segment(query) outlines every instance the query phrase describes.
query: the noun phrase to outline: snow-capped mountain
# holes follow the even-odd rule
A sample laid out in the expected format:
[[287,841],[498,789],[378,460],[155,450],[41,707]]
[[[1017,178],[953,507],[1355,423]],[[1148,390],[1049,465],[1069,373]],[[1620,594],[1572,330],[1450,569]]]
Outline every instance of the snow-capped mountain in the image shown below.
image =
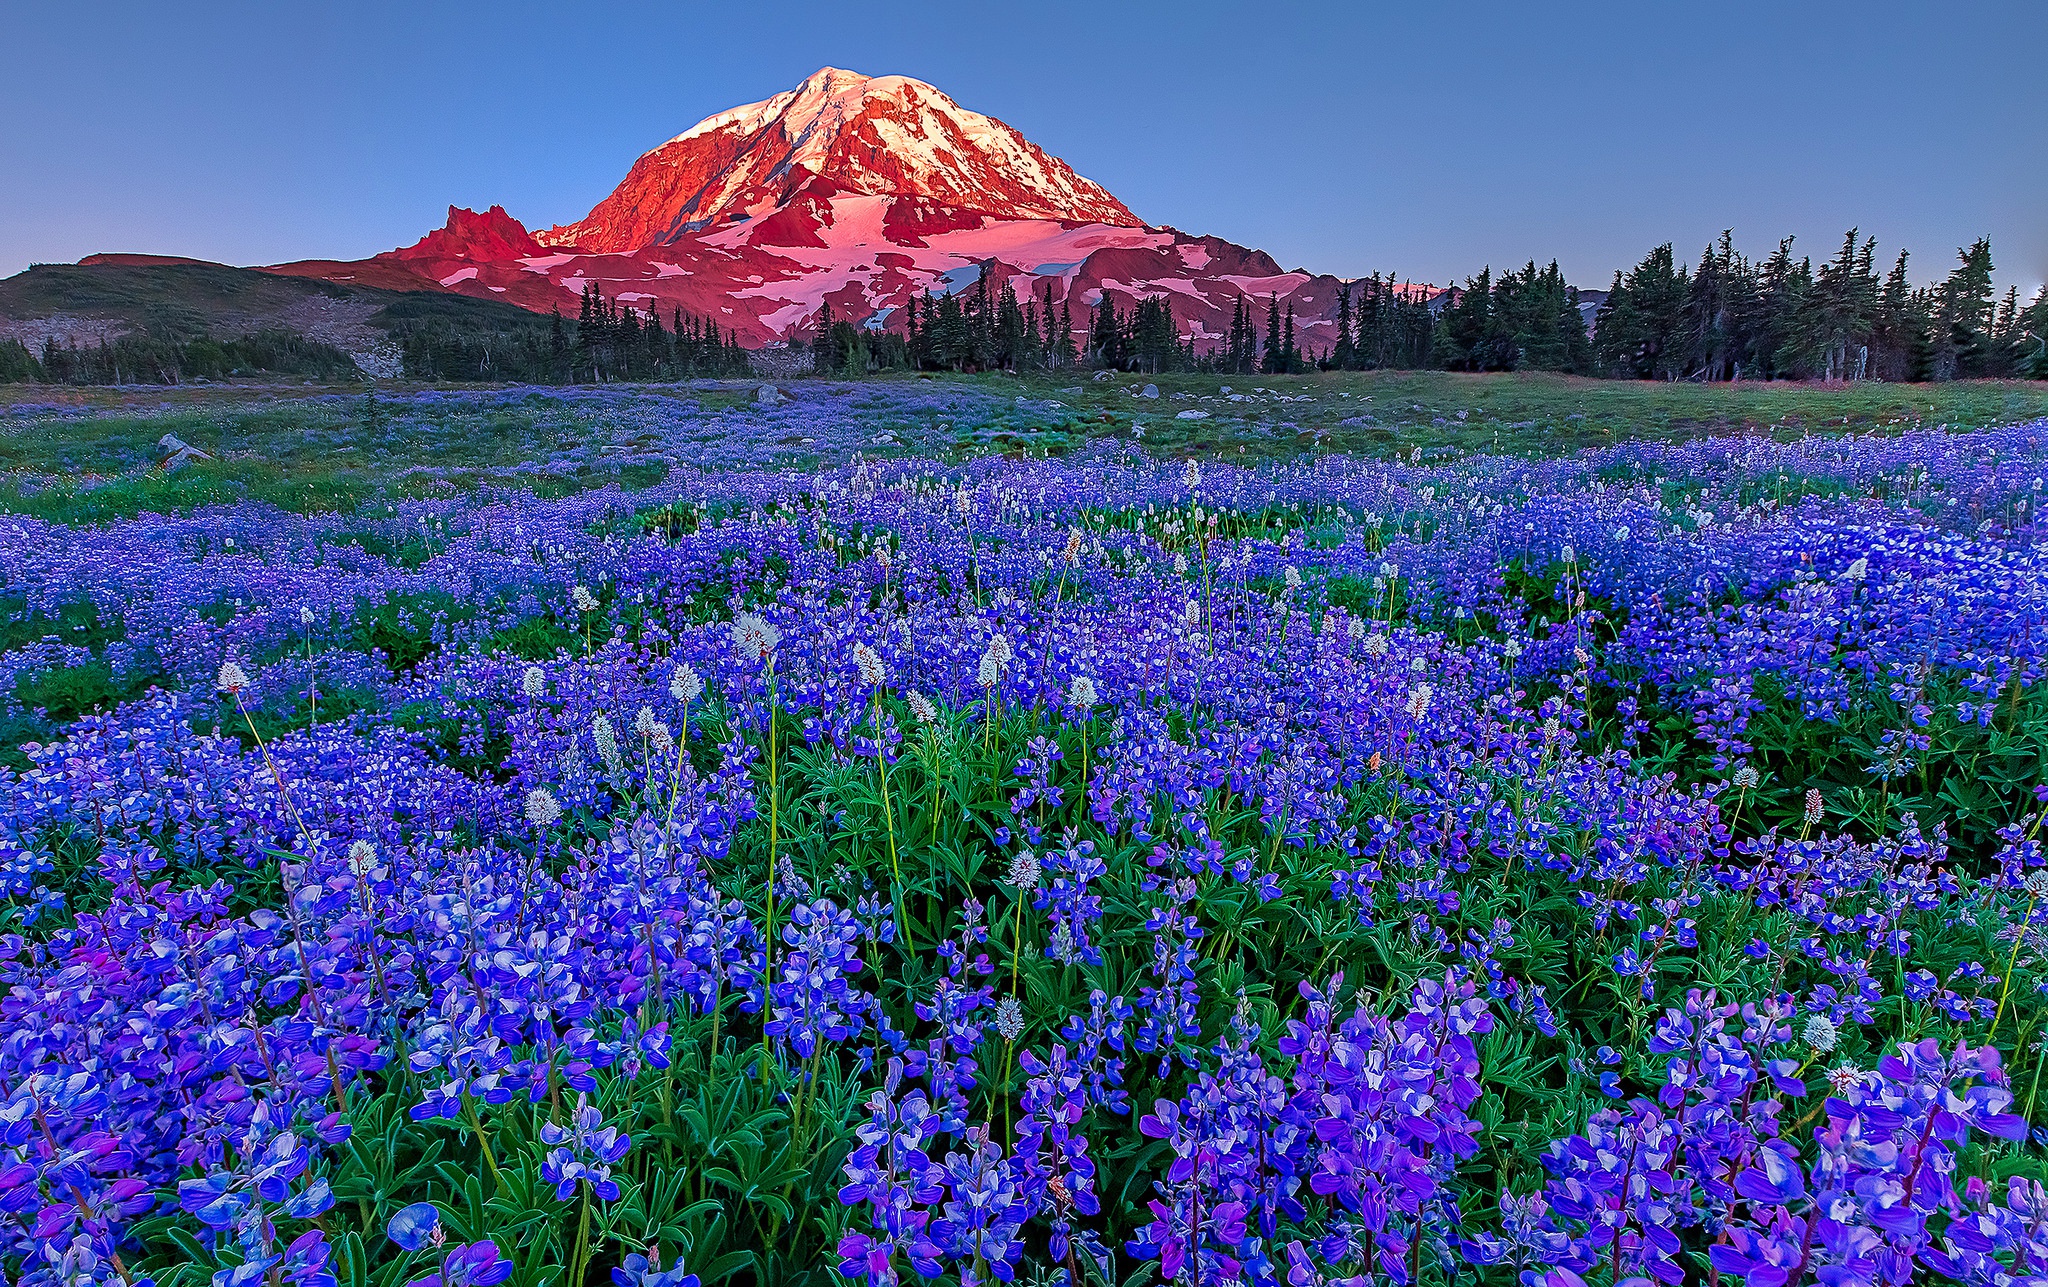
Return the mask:
[[862,195],[925,198],[937,206],[998,216],[1131,225],[1142,223],[1122,203],[999,120],[966,110],[933,86],[903,76],[868,77],[829,67],[770,99],[711,116],[635,161],[624,182],[581,221],[541,233],[543,242],[617,254],[671,242],[680,236],[769,215],[800,200]]
[[358,262],[304,261],[274,271],[398,289],[440,288],[573,316],[586,285],[633,307],[709,317],[751,345],[805,337],[822,301],[839,316],[878,328],[900,325],[903,305],[914,295],[963,291],[982,278],[1067,305],[1077,333],[1105,295],[1126,310],[1140,297],[1167,295],[1180,330],[1202,347],[1223,337],[1239,297],[1294,306],[1299,343],[1317,349],[1333,342],[1338,279],[1283,269],[1261,251],[1144,223],[1115,197],[999,120],[965,109],[929,84],[901,76],[872,77],[827,67],[784,94],[712,116],[638,158],[621,184],[579,221],[533,233],[497,206],[482,214],[451,207],[447,226],[404,248]]

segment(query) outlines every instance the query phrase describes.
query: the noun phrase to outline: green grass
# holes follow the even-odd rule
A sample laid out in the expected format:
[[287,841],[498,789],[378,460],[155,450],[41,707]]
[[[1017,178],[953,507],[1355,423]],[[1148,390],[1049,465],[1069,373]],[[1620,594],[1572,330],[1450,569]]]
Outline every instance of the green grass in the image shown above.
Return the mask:
[[[1679,439],[1750,431],[1787,435],[1892,429],[1939,424],[1970,428],[2048,416],[2048,382],[1974,381],[1935,385],[1685,384],[1600,380],[1536,373],[1373,372],[1278,376],[1117,375],[1110,379],[978,376],[954,378],[1035,397],[1054,397],[1105,431],[1127,430],[1132,419],[1142,424],[1144,445],[1159,455],[1244,451],[1248,454],[1283,455],[1310,448],[1383,456],[1415,449],[1550,455],[1632,439]],[[1156,385],[1158,401],[1131,396],[1129,388]],[[1194,408],[1211,413],[1207,420],[1179,420],[1176,413]],[[1247,397],[1236,404],[1220,397],[1224,386]],[[1257,397],[1259,390],[1290,398]]]
[[[1965,382],[1937,385],[1664,384],[1592,380],[1542,374],[1334,373],[1289,377],[1148,376],[1077,372],[1054,375],[904,376],[798,390],[803,397],[847,397],[881,429],[924,429],[921,440],[956,458],[995,452],[1070,452],[1104,440],[1139,443],[1152,454],[1274,459],[1327,450],[1365,455],[1487,453],[1553,455],[1622,441],[1763,432],[1782,437],[1940,425],[1969,428],[2048,416],[2048,382]],[[659,483],[668,466],[628,456],[655,447],[687,458],[687,444],[663,443],[643,423],[592,415],[545,388],[490,405],[406,400],[420,389],[473,387],[239,384],[163,389],[84,389],[0,385],[0,406],[55,403],[88,410],[91,415],[0,421],[0,509],[72,522],[106,522],[144,511],[184,512],[209,503],[261,501],[295,512],[350,512],[373,499],[446,494],[484,484],[523,486],[555,495],[615,482],[632,489]],[[754,383],[734,381],[646,391],[697,404],[708,432],[746,432]],[[909,394],[936,386],[987,395],[964,404],[979,410],[919,427]],[[222,458],[166,477],[150,471],[164,433],[172,433]],[[514,471],[522,462],[554,460],[564,452],[581,455],[573,470],[543,475]],[[1157,386],[1157,400],[1135,396],[1147,384]],[[1199,409],[1209,418],[1182,420],[1176,413]],[[807,462],[779,448],[785,464]]]

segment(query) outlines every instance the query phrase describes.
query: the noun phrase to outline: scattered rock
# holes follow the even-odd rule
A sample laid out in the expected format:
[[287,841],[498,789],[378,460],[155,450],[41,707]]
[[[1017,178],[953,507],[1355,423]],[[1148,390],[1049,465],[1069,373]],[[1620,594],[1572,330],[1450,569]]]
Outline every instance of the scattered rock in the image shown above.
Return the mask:
[[1145,384],[1140,392],[1140,396],[1144,398],[1156,400],[1159,396],[1159,391],[1156,385],[1150,384]]
[[378,349],[368,349],[350,352],[349,356],[360,371],[373,379],[397,379],[403,375],[403,352],[392,345]]
[[1182,411],[1177,414],[1176,419],[1185,420],[1201,420],[1210,418],[1210,414],[1207,410],[1192,409]]
[[1113,374],[1109,371],[1105,370],[1096,372],[1092,377],[1094,381],[1099,382],[1110,380]]
[[171,472],[189,463],[214,459],[210,454],[188,444],[174,435],[168,433],[159,438],[158,446],[163,455],[158,464],[160,470]]
[[771,407],[779,405],[786,400],[784,396],[775,384],[762,384],[757,391],[755,399],[756,406]]

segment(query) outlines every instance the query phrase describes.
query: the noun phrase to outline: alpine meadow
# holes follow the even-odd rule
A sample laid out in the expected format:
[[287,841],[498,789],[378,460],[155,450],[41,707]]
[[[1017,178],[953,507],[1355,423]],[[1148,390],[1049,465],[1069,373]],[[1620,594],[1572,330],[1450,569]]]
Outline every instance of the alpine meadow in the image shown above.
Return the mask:
[[1720,1287],[2048,1287],[2048,641],[2048,297],[1976,239],[1906,254],[1854,229],[1818,261],[1786,241],[1662,245],[1578,288],[1554,260],[1444,280],[1286,270],[1268,252],[1150,222],[1018,131],[919,80],[826,68],[646,151],[583,218],[531,227],[494,205],[381,255],[246,267],[124,251],[0,280],[0,1286],[37,1287]]

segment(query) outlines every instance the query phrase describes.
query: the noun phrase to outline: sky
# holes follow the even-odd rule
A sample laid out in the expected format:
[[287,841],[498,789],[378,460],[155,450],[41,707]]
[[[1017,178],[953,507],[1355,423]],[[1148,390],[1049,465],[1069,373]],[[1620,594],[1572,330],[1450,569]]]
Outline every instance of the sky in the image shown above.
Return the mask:
[[444,221],[447,205],[502,206],[532,228],[577,219],[622,179],[634,158],[709,114],[785,90],[822,65],[916,77],[1009,124],[1109,189],[1146,220],[1269,250],[1285,266],[1352,276],[1376,270],[1439,284],[1493,266],[1558,259],[1571,282],[1596,287],[1665,240],[1687,261],[1725,227],[1754,256],[1788,235],[1816,259],[1833,253],[1851,226],[1877,238],[1882,265],[1906,246],[1919,281],[1945,273],[1959,246],[1989,235],[2000,281],[2029,293],[2048,276],[2048,16],[2038,0],[1547,3],[1311,3],[967,2],[566,4],[108,2],[0,0],[10,64],[0,90],[0,275],[105,250],[177,254],[241,264],[365,256],[411,242]]

